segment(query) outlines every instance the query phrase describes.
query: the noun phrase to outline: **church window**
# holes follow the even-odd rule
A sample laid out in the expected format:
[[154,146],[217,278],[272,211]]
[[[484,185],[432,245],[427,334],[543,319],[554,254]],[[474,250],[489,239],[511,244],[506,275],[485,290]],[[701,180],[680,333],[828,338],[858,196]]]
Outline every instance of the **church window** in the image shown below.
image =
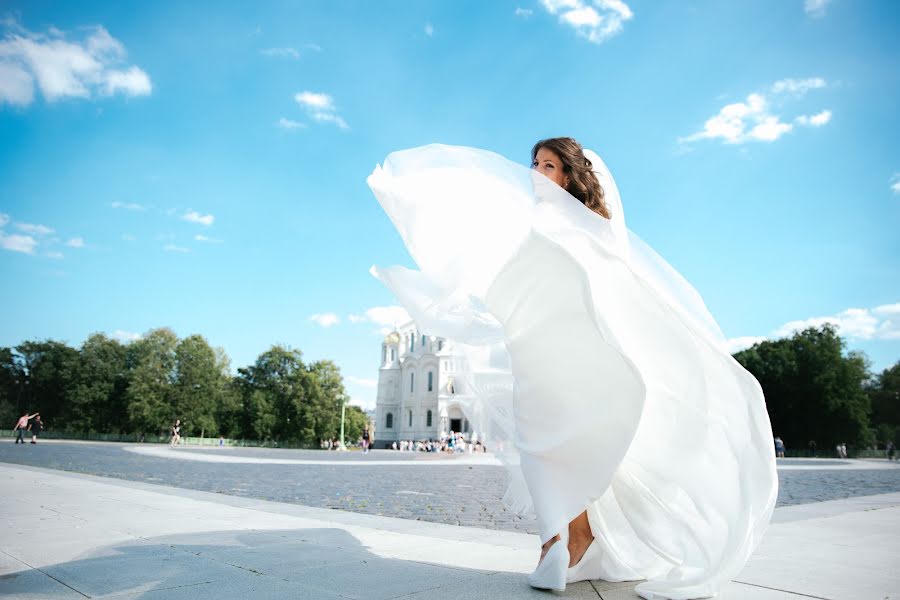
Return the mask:
[[443,340],[438,340],[438,351],[440,351],[442,350]]
[[413,415],[411,409],[409,412],[409,427],[413,427],[412,426]]
[[391,351],[391,360],[392,362],[396,360],[396,352],[394,348],[392,348]]
[[385,425],[386,429],[391,429],[393,426],[393,416],[390,412],[386,414],[386,421]]
[[429,392],[433,391],[433,372],[429,370],[428,375],[428,382],[427,389]]
[[386,362],[386,354],[387,348],[385,347],[383,347],[382,358],[382,363]]
[[429,410],[427,412],[427,427],[431,427],[432,425],[432,412],[433,411]]
[[410,374],[410,392],[412,393],[414,390],[414,374],[412,371]]

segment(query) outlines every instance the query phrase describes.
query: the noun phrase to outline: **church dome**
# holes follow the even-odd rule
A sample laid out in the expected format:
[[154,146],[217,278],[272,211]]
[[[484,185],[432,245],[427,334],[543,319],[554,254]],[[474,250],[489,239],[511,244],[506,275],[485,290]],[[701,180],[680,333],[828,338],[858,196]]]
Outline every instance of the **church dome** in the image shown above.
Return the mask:
[[394,331],[387,335],[384,339],[384,343],[389,344],[400,344],[400,337],[398,332]]

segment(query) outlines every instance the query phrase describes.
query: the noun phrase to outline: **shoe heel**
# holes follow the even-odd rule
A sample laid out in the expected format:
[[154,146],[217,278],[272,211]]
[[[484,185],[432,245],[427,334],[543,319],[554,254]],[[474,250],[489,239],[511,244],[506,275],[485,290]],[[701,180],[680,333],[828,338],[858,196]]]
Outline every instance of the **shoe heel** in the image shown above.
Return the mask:
[[561,539],[554,543],[537,567],[528,577],[528,583],[534,588],[559,591],[565,591],[569,559],[567,531],[566,535],[560,534]]

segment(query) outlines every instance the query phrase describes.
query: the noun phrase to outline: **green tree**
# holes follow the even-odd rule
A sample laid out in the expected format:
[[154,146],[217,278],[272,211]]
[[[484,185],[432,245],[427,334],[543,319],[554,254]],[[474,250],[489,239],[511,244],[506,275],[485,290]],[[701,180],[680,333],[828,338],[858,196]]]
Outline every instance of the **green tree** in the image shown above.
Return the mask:
[[26,405],[21,409],[40,413],[45,426],[63,430],[67,429],[65,421],[60,422],[66,411],[67,394],[74,372],[78,367],[79,352],[62,342],[50,340],[45,341],[26,341],[16,347],[16,351],[21,358],[24,375],[23,397]]
[[763,389],[774,434],[783,438],[789,447],[805,448],[809,440],[816,440],[820,448],[830,447],[841,442],[862,447],[873,442],[868,417],[870,410],[869,400],[864,387],[868,377],[868,362],[864,354],[857,352],[844,353],[844,343],[832,325],[826,324],[819,328],[808,328],[788,338],[762,342],[736,354],[735,358],[758,379]]
[[175,408],[172,401],[172,385],[175,378],[177,338],[176,334],[167,328],[159,328],[151,331],[142,338],[131,343],[128,348],[128,361],[131,368],[131,376],[126,395],[128,417],[133,431],[143,433],[166,433],[176,417]]
[[23,405],[22,394],[25,375],[24,371],[11,347],[1,347],[0,352],[0,426],[5,427],[8,423],[11,429],[13,423],[26,409]]
[[218,431],[216,421],[217,408],[222,399],[227,374],[222,372],[221,358],[201,335],[191,335],[179,342],[175,352],[175,370],[172,394],[172,403],[176,417],[181,419],[184,424],[183,435],[216,435]]
[[[248,437],[258,436],[262,439],[272,438],[276,440],[295,443],[306,443],[305,428],[306,370],[302,361],[302,353],[297,350],[275,345],[258,357],[254,365],[239,370],[244,408],[244,426]],[[270,427],[265,432],[260,429]]]
[[872,408],[872,415],[871,419],[876,428],[879,443],[885,443],[892,440],[895,444],[900,444],[900,360],[892,366],[884,370],[873,378],[867,387],[867,392],[869,396]]
[[128,385],[127,348],[122,344],[99,333],[90,336],[81,347],[78,358],[77,367],[73,370],[68,389],[65,416],[66,430],[86,433],[93,431],[117,433],[127,428],[126,402],[125,393]]

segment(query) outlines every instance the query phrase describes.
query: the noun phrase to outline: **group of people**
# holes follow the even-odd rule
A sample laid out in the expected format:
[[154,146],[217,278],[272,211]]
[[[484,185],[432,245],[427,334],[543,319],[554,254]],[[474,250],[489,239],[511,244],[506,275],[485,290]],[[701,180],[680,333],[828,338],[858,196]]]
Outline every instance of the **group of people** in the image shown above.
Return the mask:
[[26,412],[18,420],[14,428],[16,435],[15,443],[26,443],[24,439],[26,430],[31,432],[31,444],[36,444],[39,435],[43,428],[43,423],[39,413],[35,413],[30,415]]
[[438,440],[427,439],[421,440],[403,440],[392,442],[391,449],[401,451],[441,452],[452,453],[467,453],[486,452],[486,449],[474,432],[468,441],[463,433],[451,431],[449,435],[443,432]]

